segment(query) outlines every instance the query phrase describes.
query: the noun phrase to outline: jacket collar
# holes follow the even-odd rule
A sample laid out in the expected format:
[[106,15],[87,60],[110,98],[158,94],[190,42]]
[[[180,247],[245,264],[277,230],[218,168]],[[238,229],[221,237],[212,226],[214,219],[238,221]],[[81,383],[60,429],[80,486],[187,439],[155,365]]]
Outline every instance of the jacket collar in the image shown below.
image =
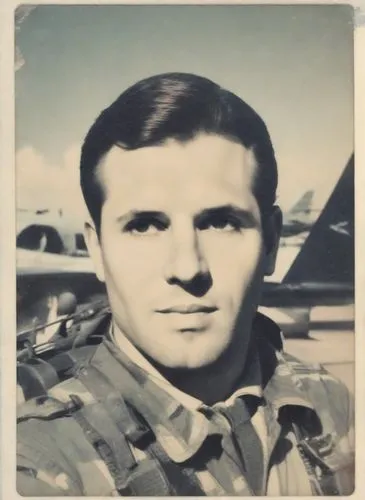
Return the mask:
[[[108,338],[128,357],[130,361],[143,370],[146,374],[175,399],[181,403],[186,408],[193,410],[197,410],[205,405],[201,400],[184,392],[171,384],[146,358],[116,326],[111,323],[108,334]],[[231,396],[222,404],[230,405],[237,397],[247,395],[255,396],[261,399],[262,395],[262,383],[261,368],[257,349],[253,349],[248,357],[244,371],[241,375],[239,383]]]
[[283,352],[283,343],[282,334],[278,326],[270,319],[262,314],[258,313],[255,319],[254,326],[254,334],[257,339],[258,350],[263,377],[264,397],[272,406],[275,410],[275,416],[278,417],[281,409],[287,406],[297,406],[306,408],[315,411],[312,403],[303,390]]
[[[304,425],[310,429],[322,430],[321,422],[312,402],[293,369],[292,364],[283,351],[283,336],[278,326],[270,319],[258,313],[256,320],[256,330],[260,360],[263,372],[264,390],[264,398],[266,405],[265,419],[267,428],[269,457],[270,456],[283,429],[283,425],[287,429],[291,424]],[[301,362],[295,360],[300,366],[305,367]]]
[[[169,457],[175,462],[183,462],[189,459],[198,451],[210,432],[210,423],[203,413],[185,407],[160,386],[142,369],[131,361],[110,339],[106,338],[96,351],[91,361],[95,366],[107,376],[115,388],[146,422]],[[296,383],[295,378],[289,364],[282,354],[282,343],[280,331],[276,324],[261,314],[256,317],[253,327],[253,332],[257,339],[257,351],[259,355],[259,363],[261,368],[263,389],[262,396],[266,403],[269,410],[267,420],[269,435],[276,436],[279,431],[278,423],[283,414],[285,408],[295,408],[293,415],[294,420],[298,416],[303,419],[303,411],[311,417],[318,419],[312,404]],[[248,397],[243,387],[239,387],[231,399]],[[254,398],[258,406],[262,399],[258,393]]]

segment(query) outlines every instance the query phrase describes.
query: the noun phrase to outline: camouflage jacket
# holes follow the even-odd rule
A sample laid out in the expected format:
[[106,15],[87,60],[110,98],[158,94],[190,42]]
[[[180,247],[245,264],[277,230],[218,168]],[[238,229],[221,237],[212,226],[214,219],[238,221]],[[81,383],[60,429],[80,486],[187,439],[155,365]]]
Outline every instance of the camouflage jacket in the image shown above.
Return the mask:
[[[261,495],[347,495],[354,490],[354,451],[353,404],[347,389],[318,365],[306,365],[283,352],[279,329],[266,319],[262,317],[257,342],[263,377],[263,398],[237,397],[233,405],[240,417],[238,424],[231,420],[228,430],[217,409],[205,407],[200,411],[191,411],[176,401],[135,365],[107,337],[87,361],[79,365],[74,376],[50,389],[47,396],[28,401],[18,409],[18,469],[17,490],[23,496],[134,496]],[[245,447],[256,447],[243,439],[247,431],[242,414],[248,414],[247,421],[262,414],[265,425],[265,452],[254,468],[259,478],[250,479]]]

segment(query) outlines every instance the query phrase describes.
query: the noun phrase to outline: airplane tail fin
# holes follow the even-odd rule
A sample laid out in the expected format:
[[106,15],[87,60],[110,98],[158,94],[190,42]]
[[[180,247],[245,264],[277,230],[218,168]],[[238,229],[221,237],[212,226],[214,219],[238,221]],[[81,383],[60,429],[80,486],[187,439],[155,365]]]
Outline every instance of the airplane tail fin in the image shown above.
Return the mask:
[[337,184],[299,253],[283,280],[284,283],[314,282],[327,283],[341,283],[354,284],[354,155],[352,155]]
[[312,200],[314,192],[315,191],[311,190],[304,193],[304,194],[299,200],[292,208],[289,212],[292,217],[294,215],[309,216],[311,209]]

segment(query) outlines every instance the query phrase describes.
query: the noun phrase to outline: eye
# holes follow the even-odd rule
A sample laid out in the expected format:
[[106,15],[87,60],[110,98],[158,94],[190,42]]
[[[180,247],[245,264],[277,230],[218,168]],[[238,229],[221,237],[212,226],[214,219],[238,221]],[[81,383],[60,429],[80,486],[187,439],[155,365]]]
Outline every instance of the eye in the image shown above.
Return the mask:
[[124,228],[123,232],[127,232],[134,235],[145,235],[151,236],[156,234],[167,229],[166,225],[162,222],[157,220],[145,219],[137,219],[129,222]]
[[198,229],[205,230],[213,230],[223,232],[236,232],[238,231],[243,227],[240,221],[231,216],[221,215],[214,215],[201,222]]

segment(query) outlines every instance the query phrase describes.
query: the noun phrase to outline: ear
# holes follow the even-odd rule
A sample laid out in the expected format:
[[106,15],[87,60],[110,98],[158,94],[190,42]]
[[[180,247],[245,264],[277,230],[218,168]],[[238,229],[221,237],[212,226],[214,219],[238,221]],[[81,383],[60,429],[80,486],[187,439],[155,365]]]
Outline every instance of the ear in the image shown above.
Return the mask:
[[84,232],[85,242],[90,256],[92,260],[96,275],[101,282],[105,282],[104,273],[104,269],[103,262],[102,253],[99,236],[97,232],[93,223],[89,220],[85,222],[84,228]]
[[282,212],[278,206],[274,206],[272,211],[270,215],[266,217],[266,219],[263,223],[264,238],[265,248],[265,263],[264,267],[266,276],[270,276],[274,273],[279,246],[282,227]]

